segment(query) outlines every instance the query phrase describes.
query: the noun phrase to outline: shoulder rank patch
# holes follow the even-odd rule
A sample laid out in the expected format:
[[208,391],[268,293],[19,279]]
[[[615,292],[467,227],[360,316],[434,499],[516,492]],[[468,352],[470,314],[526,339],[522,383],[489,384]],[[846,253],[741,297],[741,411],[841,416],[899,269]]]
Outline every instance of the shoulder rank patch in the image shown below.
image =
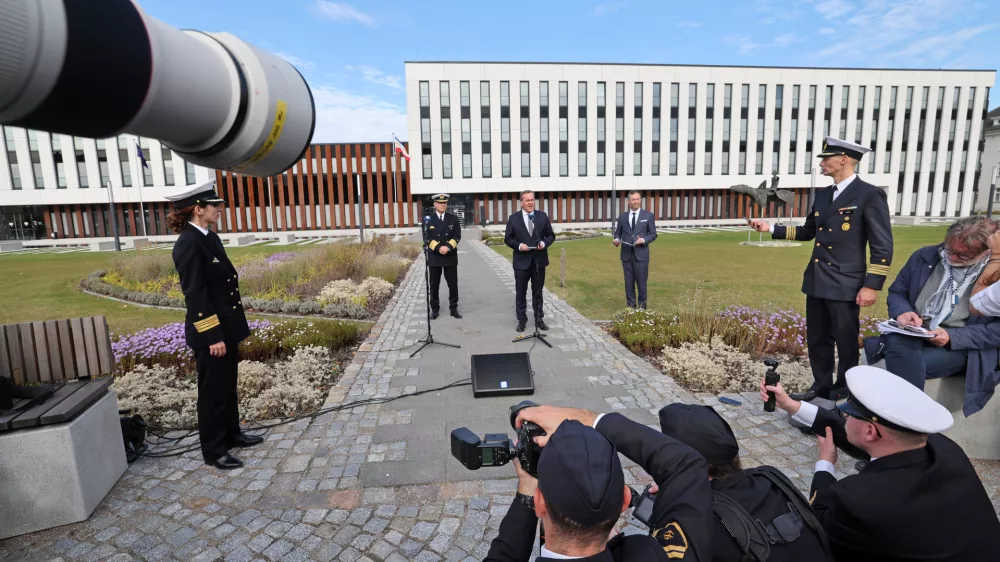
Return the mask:
[[675,521],[652,533],[652,537],[658,541],[669,559],[684,559],[688,548],[688,542],[684,533],[679,523]]

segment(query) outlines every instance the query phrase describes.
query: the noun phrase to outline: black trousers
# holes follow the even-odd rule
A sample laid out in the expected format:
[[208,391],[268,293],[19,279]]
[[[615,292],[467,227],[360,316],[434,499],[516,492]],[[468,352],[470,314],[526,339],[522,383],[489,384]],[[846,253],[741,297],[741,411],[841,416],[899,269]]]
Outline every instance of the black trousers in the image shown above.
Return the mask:
[[807,296],[806,311],[807,339],[808,353],[814,378],[813,388],[823,395],[835,386],[833,378],[835,363],[834,348],[838,356],[836,388],[846,385],[845,373],[849,369],[858,365],[860,354],[858,341],[860,324],[859,316],[860,308],[854,301],[838,301]]
[[531,267],[525,270],[514,269],[516,294],[515,304],[517,320],[521,323],[527,323],[526,304],[526,294],[529,283],[532,291],[532,305],[534,318],[536,322],[544,317],[542,296],[545,278],[545,267],[540,267],[533,261]]
[[203,457],[207,461],[216,460],[227,453],[229,442],[240,433],[237,392],[237,374],[239,359],[239,350],[238,343],[226,342],[226,354],[222,357],[212,357],[208,348],[194,349],[198,376],[198,426]]
[[622,261],[624,276],[627,307],[646,309],[647,299],[647,284],[649,261],[639,261],[633,256],[627,261]]
[[430,307],[432,311],[438,311],[440,307],[439,292],[440,280],[443,272],[449,291],[449,308],[453,311],[457,310],[458,304],[457,266],[452,266],[438,267],[432,266],[429,268],[430,284]]

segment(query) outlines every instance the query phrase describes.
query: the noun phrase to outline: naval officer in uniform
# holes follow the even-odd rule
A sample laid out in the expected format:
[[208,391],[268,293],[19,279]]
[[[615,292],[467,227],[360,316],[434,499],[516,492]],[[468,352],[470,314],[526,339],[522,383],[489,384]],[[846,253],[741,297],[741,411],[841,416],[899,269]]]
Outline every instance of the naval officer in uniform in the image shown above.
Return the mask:
[[227,256],[221,238],[209,228],[218,221],[224,201],[214,191],[214,179],[165,197],[173,202],[174,210],[167,218],[168,226],[180,235],[173,249],[173,259],[186,304],[185,339],[195,354],[198,379],[198,426],[202,453],[205,463],[222,470],[242,468],[243,462],[228,453],[229,448],[253,446],[263,441],[263,437],[244,434],[241,430],[237,396],[237,370],[239,362],[239,343],[251,335],[239,293],[237,272]]
[[427,257],[430,275],[430,297],[431,319],[438,319],[440,306],[439,295],[440,280],[443,272],[449,291],[449,307],[451,316],[461,319],[458,309],[458,289],[457,276],[458,254],[457,247],[461,237],[461,227],[459,219],[454,214],[446,212],[450,196],[442,193],[432,196],[435,211],[424,224],[424,242],[428,251]]
[[[773,239],[816,241],[805,272],[801,291],[807,295],[806,310],[808,352],[814,379],[812,388],[792,397],[808,401],[818,397],[836,399],[845,395],[844,373],[859,363],[860,308],[873,305],[888,275],[893,253],[893,242],[885,191],[858,178],[855,169],[868,148],[828,136],[820,153],[822,174],[832,178],[835,184],[817,191],[813,206],[803,226],[773,226],[762,220],[750,220],[751,226],[759,232],[770,232]],[[834,347],[839,358],[836,383],[834,383]],[[870,258],[866,268],[866,246],[870,248]]]
[[[942,433],[953,425],[953,414],[911,383],[887,371],[869,366],[856,366],[845,374],[849,393],[847,402],[839,407],[839,414],[790,398],[781,386],[760,386],[760,397],[766,401],[768,390],[774,393],[777,407],[791,414],[794,420],[808,426],[819,436],[819,455],[809,497],[816,516],[825,530],[836,561],[871,562],[897,561],[978,562],[995,561],[1000,550],[1000,521],[979,476],[961,447]],[[872,459],[859,473],[836,480],[837,447],[847,443],[865,451]]]

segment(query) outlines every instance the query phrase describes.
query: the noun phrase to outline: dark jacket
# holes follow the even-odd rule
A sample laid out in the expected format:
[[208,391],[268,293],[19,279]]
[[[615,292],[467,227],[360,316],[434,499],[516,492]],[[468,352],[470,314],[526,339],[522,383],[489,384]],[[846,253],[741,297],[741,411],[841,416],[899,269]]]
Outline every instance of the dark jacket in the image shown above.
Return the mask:
[[[513,269],[518,270],[527,270],[534,263],[539,267],[546,267],[549,263],[548,250],[555,241],[555,236],[549,219],[543,211],[534,210],[534,235],[529,234],[521,210],[509,216],[507,223],[504,240],[506,245],[513,249]],[[532,249],[526,252],[519,251],[519,246],[523,243]],[[539,241],[544,242],[545,247],[541,250],[533,249],[537,247]]]
[[[424,243],[428,249],[428,266],[433,267],[441,267],[458,266],[458,254],[457,247],[461,237],[461,227],[459,219],[453,214],[444,212],[444,220],[439,219],[436,212],[431,212],[423,233]],[[447,245],[450,249],[447,255],[440,254],[440,245]]]
[[[653,242],[657,237],[654,213],[640,208],[636,221],[635,230],[631,226],[631,210],[622,213],[618,219],[612,237],[629,243],[620,245],[620,261],[630,261],[634,256],[637,261],[649,261],[650,257],[649,244]],[[644,245],[634,245],[635,240],[641,237],[644,241]]]
[[174,246],[172,255],[186,303],[185,336],[187,345],[193,349],[205,348],[221,341],[231,344],[236,344],[250,336],[250,331],[239,293],[237,272],[227,256],[221,240],[217,234],[211,231],[204,235],[194,226],[189,224],[179,237]]
[[[1000,344],[1000,318],[971,315],[962,328],[945,328],[950,337],[948,348],[967,351],[965,394],[963,412],[967,417],[982,409],[992,396],[1000,378],[997,367]],[[889,288],[887,303],[889,317],[894,319],[907,312],[916,312],[915,302],[921,290],[928,280],[934,268],[940,261],[941,245],[923,247],[913,253]],[[873,342],[879,338],[869,338],[865,341],[866,352],[879,348]],[[880,357],[877,351],[868,359],[876,360]]]
[[[963,450],[942,434],[929,435],[927,447],[878,458],[872,461],[859,473],[837,481],[832,474],[821,470],[814,475],[810,495],[814,511],[826,530],[836,561],[855,562],[906,562],[910,561],[963,562],[995,561],[1000,551],[1000,522],[981,481]],[[845,425],[838,414],[820,408],[812,429],[818,433],[826,425]]]
[[[581,560],[602,562],[621,561],[665,562],[670,560],[709,561],[711,554],[709,526],[712,504],[706,461],[693,449],[659,432],[616,413],[603,415],[596,429],[609,439],[621,453],[644,469],[659,486],[650,521],[650,535],[615,536],[601,553]],[[538,520],[535,513],[515,499],[500,525],[499,531],[484,562],[527,562],[531,554]]]
[[[813,207],[803,226],[775,226],[772,238],[815,242],[811,256],[804,273],[802,292],[809,296],[840,301],[855,301],[862,286],[881,291],[892,261],[893,241],[885,191],[863,181],[858,177],[836,199],[832,199],[835,188],[829,187],[817,191]],[[870,246],[870,260],[866,268],[866,246]]]

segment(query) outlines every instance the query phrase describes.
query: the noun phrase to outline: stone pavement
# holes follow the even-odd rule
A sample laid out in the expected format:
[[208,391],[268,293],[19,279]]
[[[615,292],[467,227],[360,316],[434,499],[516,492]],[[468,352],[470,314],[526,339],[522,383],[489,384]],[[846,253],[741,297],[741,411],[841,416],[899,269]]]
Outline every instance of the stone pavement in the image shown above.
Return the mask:
[[[473,399],[471,387],[463,386],[379,404],[360,405],[272,429],[263,445],[238,452],[248,465],[238,471],[220,472],[205,466],[196,452],[179,458],[139,459],[88,521],[0,542],[0,560],[117,561],[135,560],[318,561],[482,560],[517,487],[512,466],[468,471],[450,456],[449,433],[462,425],[478,433],[512,433],[507,408],[525,397]],[[713,395],[691,395],[547,291],[545,310],[553,350],[531,341],[514,343],[513,276],[509,262],[477,241],[466,241],[460,252],[461,321],[445,316],[433,322],[435,340],[463,345],[461,350],[432,345],[410,360],[412,345],[426,333],[422,258],[417,262],[326,402],[330,406],[433,389],[469,378],[471,354],[529,351],[537,388],[533,401],[620,412],[644,423],[656,424],[656,410],[671,401],[712,403],[730,421],[739,438],[744,465],[770,464],[785,470],[800,487],[807,487],[815,457],[815,441],[786,425],[781,415],[764,413],[755,394],[729,395],[743,406],[724,405]],[[1000,487],[998,463],[976,463],[995,503]],[[638,485],[649,480],[641,469],[626,460],[627,482]],[[848,458],[838,465],[841,475],[854,472]]]

